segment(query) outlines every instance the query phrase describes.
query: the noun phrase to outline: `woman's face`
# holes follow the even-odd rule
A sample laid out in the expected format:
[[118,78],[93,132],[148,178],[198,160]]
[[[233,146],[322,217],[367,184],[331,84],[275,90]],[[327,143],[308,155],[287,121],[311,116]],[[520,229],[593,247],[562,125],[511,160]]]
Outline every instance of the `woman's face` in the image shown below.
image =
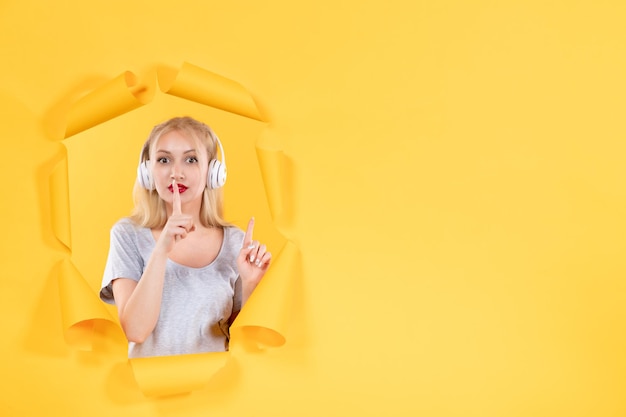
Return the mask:
[[208,155],[205,147],[199,142],[188,136],[183,132],[171,131],[161,136],[153,146],[151,150],[152,171],[157,193],[171,208],[173,197],[172,181],[175,180],[179,189],[182,207],[195,203],[200,204],[203,192],[206,186],[208,169]]

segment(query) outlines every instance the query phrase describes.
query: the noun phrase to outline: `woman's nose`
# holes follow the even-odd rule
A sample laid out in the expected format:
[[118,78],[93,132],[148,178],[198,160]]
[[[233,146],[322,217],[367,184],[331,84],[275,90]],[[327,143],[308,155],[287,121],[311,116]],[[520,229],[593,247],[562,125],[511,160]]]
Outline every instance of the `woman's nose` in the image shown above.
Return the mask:
[[177,164],[172,164],[170,178],[175,179],[180,179],[184,178],[184,175],[182,167],[181,167]]

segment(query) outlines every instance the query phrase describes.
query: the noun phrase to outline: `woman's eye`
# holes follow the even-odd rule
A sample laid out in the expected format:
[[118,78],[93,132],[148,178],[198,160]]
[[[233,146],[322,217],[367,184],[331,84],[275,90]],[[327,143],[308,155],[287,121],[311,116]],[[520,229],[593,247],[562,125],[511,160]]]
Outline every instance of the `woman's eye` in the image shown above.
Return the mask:
[[161,157],[157,159],[157,162],[161,164],[165,164],[169,162],[169,159],[165,157]]
[[188,159],[187,157],[187,162],[190,163],[197,163],[198,161],[199,160],[195,157],[189,157]]

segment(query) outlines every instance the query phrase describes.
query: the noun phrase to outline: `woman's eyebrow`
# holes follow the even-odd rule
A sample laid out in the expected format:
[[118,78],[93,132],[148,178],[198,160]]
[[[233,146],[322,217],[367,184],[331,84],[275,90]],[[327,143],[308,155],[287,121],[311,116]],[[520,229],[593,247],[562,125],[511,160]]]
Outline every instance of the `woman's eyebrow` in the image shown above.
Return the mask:
[[[165,150],[156,150],[155,153],[158,153],[170,155],[173,154],[169,151]],[[188,150],[183,152],[183,154],[194,153],[196,152],[196,149],[190,149]]]

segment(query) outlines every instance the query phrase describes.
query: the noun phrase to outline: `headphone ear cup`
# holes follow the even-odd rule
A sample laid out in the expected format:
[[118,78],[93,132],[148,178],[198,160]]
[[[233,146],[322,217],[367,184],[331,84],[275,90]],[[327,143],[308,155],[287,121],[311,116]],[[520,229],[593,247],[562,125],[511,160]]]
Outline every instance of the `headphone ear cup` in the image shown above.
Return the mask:
[[139,164],[137,171],[137,178],[141,186],[145,189],[150,190],[154,190],[154,185],[148,165],[148,161],[144,161]]
[[210,162],[209,166],[207,183],[210,189],[216,189],[221,187],[225,184],[227,175],[226,166],[219,160],[214,159]]

